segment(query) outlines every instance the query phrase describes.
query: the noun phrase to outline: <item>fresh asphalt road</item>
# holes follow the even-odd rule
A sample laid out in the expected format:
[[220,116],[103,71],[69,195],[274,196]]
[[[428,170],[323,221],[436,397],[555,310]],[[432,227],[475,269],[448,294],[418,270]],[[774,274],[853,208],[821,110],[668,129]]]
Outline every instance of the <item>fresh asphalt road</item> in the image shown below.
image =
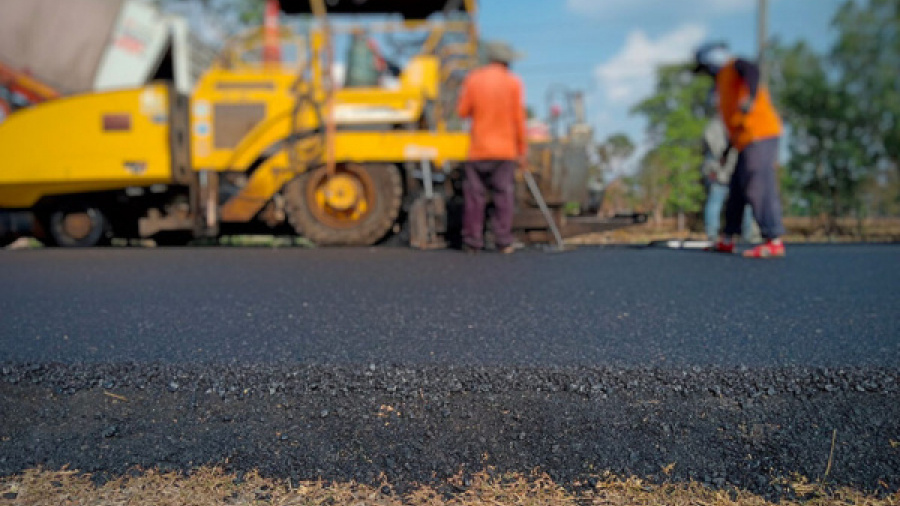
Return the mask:
[[455,251],[420,252],[399,248],[324,249],[215,248],[51,250],[0,251],[0,362],[98,362],[367,364],[669,366],[876,366],[900,365],[900,245],[820,245],[790,247],[787,259],[754,261],[731,256],[652,248],[584,248],[556,255],[530,249],[508,257],[489,253],[471,256]]

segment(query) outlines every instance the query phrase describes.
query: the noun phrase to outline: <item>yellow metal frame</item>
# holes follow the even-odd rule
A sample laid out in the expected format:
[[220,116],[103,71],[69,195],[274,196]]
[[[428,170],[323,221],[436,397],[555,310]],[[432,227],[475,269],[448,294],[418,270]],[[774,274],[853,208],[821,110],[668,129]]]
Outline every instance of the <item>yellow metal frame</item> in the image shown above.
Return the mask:
[[169,88],[164,85],[153,85],[142,88],[74,96],[42,103],[16,113],[0,124],[0,168],[0,208],[29,208],[43,196],[119,189],[131,186],[147,186],[172,182],[169,118]]
[[[312,55],[303,68],[285,68],[243,64],[235,55],[240,49],[231,49],[201,78],[194,92],[191,111],[192,137],[192,165],[198,170],[229,171],[243,171],[268,149],[290,136],[294,121],[293,115],[297,94],[305,94],[319,104],[326,131],[324,136],[332,161],[383,159],[382,153],[365,151],[367,144],[344,151],[337,149],[337,145],[348,146],[346,142],[337,143],[336,139],[347,134],[337,129],[346,124],[414,123],[421,115],[426,101],[438,99],[440,91],[441,70],[438,56],[425,54],[412,57],[400,75],[400,89],[364,88],[350,88],[331,90],[325,78],[325,54],[328,50],[329,28],[312,30],[309,44]],[[236,146],[215,146],[216,104],[249,104],[261,104],[265,109],[265,118],[253,127]],[[298,123],[309,129],[319,128],[318,118],[306,110]],[[389,120],[377,113],[391,110],[396,117]],[[447,131],[442,121],[436,129],[440,132]],[[442,27],[437,24],[433,33],[441,33]],[[365,113],[372,113],[371,119],[366,120]],[[459,142],[459,136],[450,136],[455,142]],[[251,34],[251,39],[259,39],[258,34]],[[283,37],[291,37],[291,33],[283,32]],[[389,25],[396,29],[405,25]],[[466,24],[456,23],[458,29]],[[405,158],[392,160],[401,163]]]
[[[348,28],[330,24],[324,0],[311,0],[317,23],[306,40],[283,28],[280,33],[283,43],[295,43],[307,57],[289,65],[274,65],[242,58],[256,44],[263,45],[262,29],[249,33],[242,41],[228,46],[195,87],[190,104],[191,170],[200,173],[235,171],[247,173],[249,182],[238,195],[219,209],[223,221],[250,221],[286,182],[307,170],[325,165],[332,169],[336,163],[400,162],[430,160],[439,171],[445,162],[465,160],[469,143],[467,133],[450,131],[440,118],[432,130],[406,129],[360,132],[367,123],[383,123],[417,128],[428,101],[440,102],[441,85],[452,69],[442,68],[438,45],[447,32],[466,32],[469,42],[448,50],[464,53],[457,61],[464,67],[475,63],[477,34],[474,21],[375,23],[373,28],[385,31],[424,29],[430,32],[422,53],[411,58],[399,78],[399,88],[336,89],[330,80],[333,57],[332,35]],[[0,208],[29,208],[45,196],[111,190],[173,183],[169,87],[155,84],[141,88],[68,97],[41,104],[10,116],[0,127],[0,168]],[[256,104],[262,108],[262,114],[248,120],[226,141],[217,142],[218,106]],[[309,133],[308,142],[324,142],[323,159],[298,158],[292,140],[299,130]],[[474,0],[465,0],[470,13],[474,13]],[[302,96],[305,106],[297,109]]]
[[[335,151],[341,154],[340,162],[370,163],[377,162],[395,162],[399,160],[432,160],[436,167],[441,167],[445,161],[462,160],[467,156],[469,142],[467,133],[435,133],[411,131],[407,132],[346,132],[335,136]],[[227,203],[221,209],[221,220],[225,222],[246,222],[253,218],[273,196],[289,181],[298,175],[298,171],[291,167],[291,159],[286,148],[267,158],[252,174],[242,192]]]
[[[268,153],[263,163],[253,171],[247,184],[240,193],[221,208],[221,220],[228,222],[243,222],[252,219],[281,187],[298,174],[316,166],[326,165],[328,175],[334,175],[336,163],[399,162],[429,160],[440,170],[445,161],[460,161],[466,159],[469,143],[468,135],[462,132],[449,132],[444,120],[439,120],[435,131],[403,130],[368,132],[339,130],[340,125],[392,122],[378,115],[379,111],[388,111],[396,116],[392,121],[399,124],[414,124],[422,114],[426,101],[439,99],[440,85],[455,68],[440,69],[438,43],[447,31],[459,31],[468,34],[468,43],[446,49],[467,55],[454,63],[463,68],[475,65],[477,50],[477,33],[474,22],[435,23],[420,21],[397,23],[368,24],[368,28],[383,31],[398,31],[427,28],[430,32],[421,54],[410,59],[400,76],[400,87],[396,90],[374,88],[336,89],[330,79],[333,56],[332,34],[357,31],[358,25],[343,26],[330,24],[324,0],[312,0],[311,7],[318,24],[309,34],[310,56],[305,67],[286,76],[285,69],[273,68],[213,68],[201,81],[194,96],[195,110],[200,103],[200,113],[205,111],[204,105],[229,100],[243,101],[258,100],[266,105],[266,119],[255,126],[238,145],[230,149],[210,149],[211,139],[194,138],[194,167],[217,171],[244,171],[273,146],[280,146],[276,153]],[[284,142],[300,124],[306,129],[324,131],[324,160],[306,160],[306,165],[298,166],[297,156],[291,156],[292,145]],[[254,81],[260,78],[260,73],[269,76],[275,84],[265,93],[250,93],[229,96],[217,92],[224,80]],[[302,118],[295,118],[295,98],[287,90],[303,95],[318,104],[319,114],[304,109]],[[474,14],[475,1],[467,0],[467,8]],[[195,123],[204,119],[195,114],[191,117]],[[368,122],[365,114],[373,114]],[[210,126],[215,118],[208,118]]]

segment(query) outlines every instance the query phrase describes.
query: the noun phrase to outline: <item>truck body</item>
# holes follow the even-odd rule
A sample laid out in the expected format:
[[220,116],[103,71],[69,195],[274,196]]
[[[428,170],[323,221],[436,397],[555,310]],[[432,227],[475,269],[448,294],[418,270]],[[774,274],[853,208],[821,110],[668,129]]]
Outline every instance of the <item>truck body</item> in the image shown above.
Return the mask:
[[0,67],[10,75],[26,76],[52,90],[56,97],[142,86],[158,79],[170,80],[180,93],[189,95],[195,81],[206,68],[214,55],[210,49],[191,36],[187,21],[181,17],[163,13],[149,2],[138,0],[69,0],[62,2],[51,0],[6,0],[0,4]]
[[[300,234],[321,245],[369,245],[399,231],[413,245],[424,248],[443,246],[458,234],[461,171],[468,149],[468,133],[454,111],[455,98],[466,72],[479,64],[474,1],[399,2],[386,0],[364,2],[281,0],[279,7],[286,13],[310,15],[312,22],[307,32],[296,34],[271,22],[230,42],[198,78],[184,21],[162,14],[141,1],[74,0],[83,3],[99,2],[111,44],[104,46],[86,36],[84,56],[90,69],[69,80],[53,65],[33,67],[33,74],[64,96],[9,114],[0,128],[0,235],[12,236],[24,212],[34,218],[33,234],[49,245],[92,246],[117,238],[151,238],[162,244],[181,244],[193,239],[240,231]],[[388,82],[336,83],[334,64],[335,40],[345,34],[357,50],[365,33],[357,23],[337,23],[334,16],[344,13],[396,15],[376,22],[373,28],[387,34],[414,33],[418,37],[396,75],[385,75],[386,64],[376,69]],[[533,149],[535,172],[564,230],[600,229],[627,225],[634,220],[568,219],[562,212],[563,204],[582,198],[584,186],[571,178],[586,179],[586,168],[564,163],[589,147],[589,137]],[[525,239],[542,240],[548,226],[523,190],[514,227]],[[43,12],[43,0],[9,0],[17,9]],[[22,69],[29,60],[20,57],[0,62]],[[370,48],[375,63],[382,56]],[[367,62],[347,61],[349,67]]]

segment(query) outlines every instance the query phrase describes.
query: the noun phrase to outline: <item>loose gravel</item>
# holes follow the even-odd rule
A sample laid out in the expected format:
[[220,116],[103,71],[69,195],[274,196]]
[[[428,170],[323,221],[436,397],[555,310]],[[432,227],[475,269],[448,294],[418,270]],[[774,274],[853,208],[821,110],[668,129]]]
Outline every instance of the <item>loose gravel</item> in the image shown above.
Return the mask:
[[900,371],[876,367],[828,368],[617,368],[561,367],[539,368],[462,366],[184,365],[129,363],[95,364],[7,364],[0,366],[0,477],[36,468],[81,470],[101,481],[141,468],[188,472],[202,465],[216,465],[230,473],[251,473],[297,481],[318,479],[378,484],[386,480],[399,490],[421,484],[446,484],[451,477],[491,469],[503,472],[545,471],[555,482],[574,487],[606,472],[621,476],[639,476],[653,482],[694,480],[714,488],[741,488],[773,498],[791,496],[790,482],[802,478],[888,494],[900,490]]

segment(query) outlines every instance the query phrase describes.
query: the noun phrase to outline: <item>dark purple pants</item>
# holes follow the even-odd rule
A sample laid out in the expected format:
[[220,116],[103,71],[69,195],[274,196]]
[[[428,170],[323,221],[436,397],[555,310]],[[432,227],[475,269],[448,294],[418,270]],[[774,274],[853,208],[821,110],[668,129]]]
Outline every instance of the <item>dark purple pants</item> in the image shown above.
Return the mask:
[[783,235],[782,212],[778,188],[776,168],[778,145],[778,138],[774,137],[753,142],[740,152],[730,184],[728,199],[726,205],[724,235],[729,236],[740,235],[745,204],[750,204],[754,218],[759,226],[761,235],[765,239],[773,239]]
[[463,229],[463,240],[466,245],[479,249],[483,247],[483,233],[488,191],[492,194],[495,211],[492,217],[492,228],[498,249],[513,244],[512,225],[514,210],[515,185],[514,178],[517,163],[512,160],[479,160],[467,162],[465,166],[465,179],[463,183],[464,204]]

